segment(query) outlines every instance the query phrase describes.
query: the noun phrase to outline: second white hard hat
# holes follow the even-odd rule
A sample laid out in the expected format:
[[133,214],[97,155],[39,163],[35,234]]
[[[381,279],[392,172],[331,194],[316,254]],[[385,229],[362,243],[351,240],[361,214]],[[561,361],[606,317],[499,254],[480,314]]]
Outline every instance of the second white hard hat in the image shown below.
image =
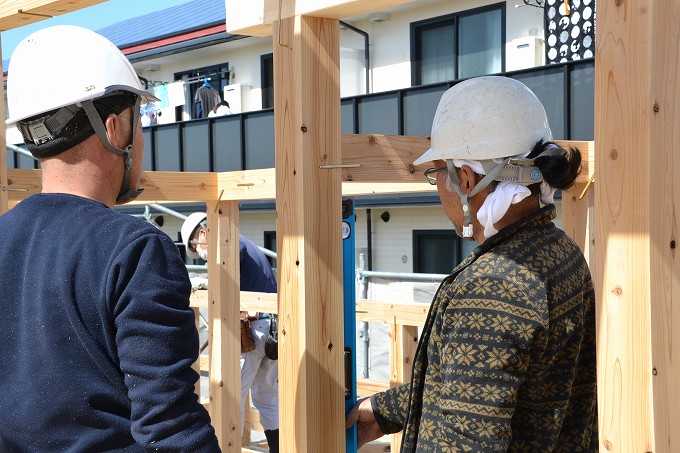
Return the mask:
[[203,212],[196,212],[189,215],[184,221],[181,228],[181,232],[182,241],[185,246],[187,256],[194,259],[198,259],[199,255],[193,250],[189,246],[189,242],[191,239],[192,234],[201,223],[207,218],[207,214]]
[[452,159],[475,160],[484,160],[514,156],[530,151],[539,139],[552,140],[552,135],[544,107],[532,91],[522,83],[511,78],[496,76],[484,76],[460,82],[445,92],[440,100],[434,117],[431,134],[431,148],[413,163],[417,165],[427,161]]

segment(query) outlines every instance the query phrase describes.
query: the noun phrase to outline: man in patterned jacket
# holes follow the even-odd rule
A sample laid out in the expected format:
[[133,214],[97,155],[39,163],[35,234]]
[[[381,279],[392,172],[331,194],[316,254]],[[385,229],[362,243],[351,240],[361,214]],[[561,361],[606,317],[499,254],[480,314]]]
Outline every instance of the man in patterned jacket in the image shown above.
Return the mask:
[[598,451],[595,336],[595,300],[591,276],[583,255],[575,243],[553,224],[556,213],[552,198],[555,190],[570,188],[580,171],[581,158],[577,150],[566,150],[553,143],[544,108],[529,88],[512,79],[494,76],[471,79],[454,86],[443,95],[435,115],[432,130],[432,147],[414,163],[433,161],[435,166],[424,173],[431,183],[436,184],[444,210],[460,236],[476,240],[479,246],[444,280],[436,293],[417,348],[411,382],[360,401],[347,416],[348,427],[358,422],[359,446],[387,433],[403,432],[402,452],[594,452]]

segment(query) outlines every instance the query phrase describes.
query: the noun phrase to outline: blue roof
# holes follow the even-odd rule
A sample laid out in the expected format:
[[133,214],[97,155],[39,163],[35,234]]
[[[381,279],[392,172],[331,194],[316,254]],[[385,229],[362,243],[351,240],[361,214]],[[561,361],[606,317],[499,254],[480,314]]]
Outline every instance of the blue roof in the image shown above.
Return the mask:
[[193,1],[116,23],[98,30],[97,31],[115,44],[118,48],[124,48],[165,38],[225,23],[226,15],[224,0],[193,0]]
[[[225,23],[226,19],[225,0],[194,0],[184,4],[178,5],[134,18],[112,24],[96,31],[104,36],[121,49],[206,28],[216,25]],[[2,60],[3,71],[6,75],[9,62],[9,58]]]

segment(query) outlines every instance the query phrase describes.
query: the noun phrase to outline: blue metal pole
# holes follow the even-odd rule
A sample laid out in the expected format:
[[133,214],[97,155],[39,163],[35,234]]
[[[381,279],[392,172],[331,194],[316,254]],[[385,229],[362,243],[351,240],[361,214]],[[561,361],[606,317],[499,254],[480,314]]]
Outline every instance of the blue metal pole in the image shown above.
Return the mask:
[[[356,299],[355,278],[356,274],[355,263],[355,220],[354,205],[352,200],[343,200],[342,205],[343,268],[344,320],[345,388],[345,413],[352,409],[357,402],[356,387]],[[357,441],[357,430],[356,424],[346,431],[346,452],[351,453],[358,452]]]

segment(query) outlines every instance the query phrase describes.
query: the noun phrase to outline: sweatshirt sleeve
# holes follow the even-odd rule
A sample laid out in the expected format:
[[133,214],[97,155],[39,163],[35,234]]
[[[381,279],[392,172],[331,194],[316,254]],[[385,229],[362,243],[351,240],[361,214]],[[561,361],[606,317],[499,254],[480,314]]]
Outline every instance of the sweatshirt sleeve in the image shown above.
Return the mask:
[[199,346],[193,311],[189,308],[190,284],[187,272],[176,247],[169,237],[161,234],[146,234],[131,242],[119,255],[111,274],[112,310],[116,332],[115,339],[118,356],[131,404],[132,434],[136,441],[150,451],[181,451],[212,452],[219,451],[218,443],[207,412],[194,392],[194,386],[199,377],[191,367],[198,357]]
[[375,418],[383,433],[390,434],[402,431],[407,415],[410,384],[403,384],[401,385],[376,394],[371,397],[371,401]]

